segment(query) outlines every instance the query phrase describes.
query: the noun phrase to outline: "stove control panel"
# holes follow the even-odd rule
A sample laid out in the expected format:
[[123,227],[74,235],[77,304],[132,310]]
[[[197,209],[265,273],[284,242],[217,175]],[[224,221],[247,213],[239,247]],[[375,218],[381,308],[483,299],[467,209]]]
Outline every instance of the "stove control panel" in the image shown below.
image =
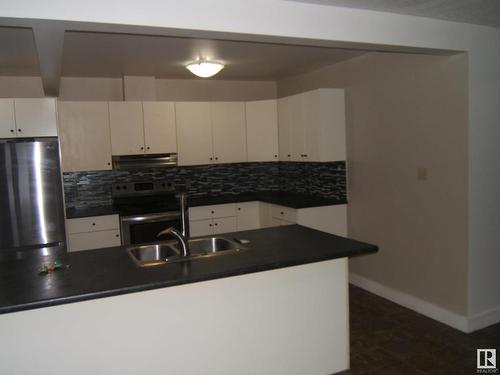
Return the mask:
[[173,183],[165,180],[160,180],[156,181],[144,181],[138,182],[118,183],[112,184],[112,197],[119,197],[142,196],[146,196],[169,193],[174,193],[175,189]]

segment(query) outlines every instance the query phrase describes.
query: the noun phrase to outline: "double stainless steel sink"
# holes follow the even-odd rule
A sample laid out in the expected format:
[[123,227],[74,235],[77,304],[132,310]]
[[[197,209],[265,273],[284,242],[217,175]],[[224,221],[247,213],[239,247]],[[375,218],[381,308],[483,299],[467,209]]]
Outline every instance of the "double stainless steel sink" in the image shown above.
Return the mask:
[[204,238],[191,239],[187,240],[191,255],[183,256],[179,248],[178,243],[170,241],[154,244],[150,244],[133,247],[126,249],[129,255],[138,266],[143,267],[155,266],[170,263],[190,260],[195,258],[216,256],[221,255],[230,254],[246,250],[238,240],[233,240],[222,237],[207,237]]

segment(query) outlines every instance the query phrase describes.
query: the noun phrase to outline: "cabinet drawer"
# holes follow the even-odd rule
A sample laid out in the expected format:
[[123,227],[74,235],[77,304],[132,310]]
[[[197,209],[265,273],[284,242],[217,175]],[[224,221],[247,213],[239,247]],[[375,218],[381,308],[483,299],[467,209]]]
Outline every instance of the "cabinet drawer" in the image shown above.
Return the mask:
[[206,219],[204,220],[193,220],[195,221],[190,220],[189,225],[189,233],[191,237],[204,236],[213,234],[213,220],[211,219]]
[[100,231],[115,229],[119,229],[119,219],[118,215],[104,215],[106,216],[87,217],[85,218],[69,219],[66,221],[67,229],[68,234],[81,233]]
[[68,234],[68,246],[70,252],[93,249],[110,247],[119,246],[121,245],[120,232],[118,228],[113,230],[98,231],[92,232]]
[[291,222],[295,223],[297,220],[297,210],[292,208],[285,207],[283,206],[273,205],[271,209],[271,216],[275,218],[277,218]]
[[189,218],[192,220],[201,220],[215,218],[236,216],[235,203],[229,204],[213,205],[207,206],[193,207],[189,208]]

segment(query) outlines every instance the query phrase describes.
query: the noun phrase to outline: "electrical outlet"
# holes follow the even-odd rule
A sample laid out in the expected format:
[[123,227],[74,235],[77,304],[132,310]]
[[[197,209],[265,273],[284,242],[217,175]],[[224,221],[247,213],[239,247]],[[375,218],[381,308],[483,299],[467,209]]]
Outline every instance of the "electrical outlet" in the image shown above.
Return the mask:
[[422,181],[426,181],[428,177],[428,172],[427,168],[423,167],[417,167],[417,180]]

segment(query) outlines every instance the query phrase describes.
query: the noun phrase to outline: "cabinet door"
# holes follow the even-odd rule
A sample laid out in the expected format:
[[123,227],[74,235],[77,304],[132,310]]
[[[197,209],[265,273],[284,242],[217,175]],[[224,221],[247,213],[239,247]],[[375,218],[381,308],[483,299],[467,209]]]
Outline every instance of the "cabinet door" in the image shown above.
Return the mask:
[[[318,126],[317,145],[316,149],[319,150],[318,161],[333,161],[346,160],[346,130],[344,89],[318,89],[318,100],[320,109],[318,112]],[[310,148],[316,147],[313,143]]]
[[244,202],[236,205],[236,212],[237,230],[240,231],[247,230],[251,230],[260,228],[260,211],[259,202]]
[[289,96],[290,104],[290,125],[291,161],[305,161],[305,140],[306,126],[310,125],[304,123],[304,98],[303,94]]
[[112,155],[125,155],[144,154],[144,135],[142,102],[109,102],[109,112],[111,135]]
[[279,148],[279,157],[280,161],[291,161],[291,134],[292,110],[291,106],[293,101],[289,97],[285,97],[278,99],[278,126]]
[[112,247],[121,245],[120,232],[118,228],[114,230],[98,231],[93,232],[70,234],[68,236],[68,246],[70,252],[102,248]]
[[[320,90],[314,90],[302,94],[302,111],[304,128],[303,126],[303,151],[301,155],[302,161],[319,161],[319,157],[320,123],[321,111]],[[327,142],[334,142],[331,138]]]
[[236,218],[234,217],[227,217],[223,218],[218,218],[213,220],[213,229],[214,229],[213,233],[216,234],[226,233],[230,232],[234,232],[237,230],[236,227]]
[[206,102],[176,102],[175,107],[177,135],[178,165],[193,165],[208,164],[212,163],[213,156],[212,147],[212,134],[210,116],[210,104]]
[[247,148],[248,162],[274,161],[278,161],[278,125],[277,104],[277,100],[267,100],[263,101],[246,102],[246,128]]
[[144,127],[145,149],[147,154],[173,153],[177,153],[176,127],[175,120],[175,106],[173,102],[143,102]]
[[245,109],[243,102],[214,102],[210,105],[212,122],[214,163],[235,163],[247,161],[246,142]]
[[15,99],[14,101],[17,132],[17,137],[34,137],[57,136],[56,110],[55,103],[55,99],[51,98],[42,98],[40,99]]
[[214,232],[213,220],[211,219],[207,219],[205,220],[193,220],[189,222],[189,233],[191,237],[204,236],[208,235],[212,235]]
[[106,170],[111,170],[111,145],[109,123],[108,102],[58,102],[59,122],[59,137],[61,150],[62,172],[79,171]]
[[11,138],[16,137],[17,133],[16,132],[16,128],[14,110],[14,99],[0,99],[0,138]]

